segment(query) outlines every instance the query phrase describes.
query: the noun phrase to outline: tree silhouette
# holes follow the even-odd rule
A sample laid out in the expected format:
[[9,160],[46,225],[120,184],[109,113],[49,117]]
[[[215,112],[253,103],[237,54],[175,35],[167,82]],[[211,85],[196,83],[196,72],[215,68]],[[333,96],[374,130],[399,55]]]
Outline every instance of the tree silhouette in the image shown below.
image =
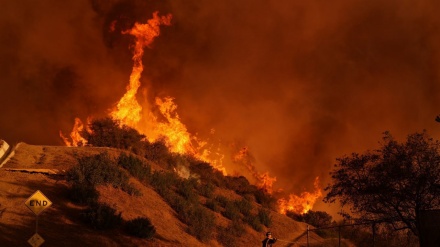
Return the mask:
[[404,143],[397,142],[388,131],[384,133],[383,142],[380,149],[359,154],[355,153],[338,159],[334,169],[330,172],[333,183],[324,188],[328,193],[324,199],[327,203],[339,200],[342,205],[348,205],[355,216],[364,221],[372,221],[389,223],[396,230],[409,229],[418,237],[421,244],[423,240],[420,232],[420,221],[419,214],[421,210],[440,209],[440,155],[439,151],[440,143],[432,139],[424,132],[409,135]]

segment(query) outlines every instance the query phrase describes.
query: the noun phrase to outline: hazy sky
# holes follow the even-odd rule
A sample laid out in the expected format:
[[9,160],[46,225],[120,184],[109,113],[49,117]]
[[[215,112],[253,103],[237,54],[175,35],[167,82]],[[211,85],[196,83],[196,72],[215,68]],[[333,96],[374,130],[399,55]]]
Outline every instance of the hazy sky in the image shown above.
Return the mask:
[[[241,0],[208,1],[204,0],[130,1],[84,0],[58,1],[54,0],[30,1],[0,1],[0,104],[2,108],[0,118],[0,137],[13,144],[19,141],[35,144],[62,145],[57,131],[69,132],[75,117],[104,116],[124,93],[132,66],[130,45],[132,37],[120,34],[137,22],[146,22],[155,10],[173,15],[172,27],[162,27],[162,34],[145,53],[142,91],[146,91],[150,100],[157,96],[173,96],[178,106],[178,113],[190,131],[205,137],[213,127],[223,144],[247,145],[255,158],[258,171],[268,171],[278,178],[278,185],[294,192],[313,189],[313,178],[320,175],[325,185],[328,181],[328,173],[337,156],[377,148],[383,131],[388,130],[400,139],[413,132],[425,129],[439,140],[440,125],[433,120],[440,111],[440,86],[439,82],[440,50],[440,2],[424,0],[337,0],[333,1],[313,0]],[[110,24],[116,20],[115,31],[110,33]]]

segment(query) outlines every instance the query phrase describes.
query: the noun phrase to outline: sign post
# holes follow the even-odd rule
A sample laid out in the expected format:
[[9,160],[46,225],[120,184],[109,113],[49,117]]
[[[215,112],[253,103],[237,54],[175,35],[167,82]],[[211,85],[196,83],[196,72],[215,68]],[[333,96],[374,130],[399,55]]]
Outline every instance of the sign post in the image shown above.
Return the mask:
[[38,218],[39,214],[52,205],[52,202],[40,191],[38,190],[33,194],[25,201],[25,205],[36,215],[36,222],[35,233],[28,241],[29,244],[33,247],[39,247],[40,245],[44,243],[44,239],[38,234]]

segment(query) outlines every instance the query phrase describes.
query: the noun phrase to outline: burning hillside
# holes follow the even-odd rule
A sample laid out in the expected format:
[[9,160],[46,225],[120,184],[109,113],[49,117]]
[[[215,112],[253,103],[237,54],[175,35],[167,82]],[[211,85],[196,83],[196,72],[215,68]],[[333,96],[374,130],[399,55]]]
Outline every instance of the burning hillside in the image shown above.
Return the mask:
[[[129,34],[135,37],[135,41],[132,47],[133,51],[133,67],[126,93],[123,96],[118,102],[115,108],[110,110],[109,116],[121,124],[135,129],[146,136],[150,142],[154,142],[158,140],[163,140],[170,151],[176,153],[190,155],[198,159],[207,162],[226,176],[228,172],[223,165],[223,157],[226,155],[220,151],[213,153],[210,149],[214,144],[202,141],[190,133],[182,122],[177,112],[177,106],[171,97],[156,97],[154,106],[138,104],[138,91],[141,85],[141,78],[144,67],[142,59],[145,47],[150,47],[156,37],[160,35],[160,26],[163,25],[167,26],[171,25],[172,15],[159,16],[158,12],[153,12],[153,18],[148,20],[145,24],[136,23],[130,30],[122,31],[122,34]],[[259,172],[254,165],[254,160],[251,155],[248,148],[244,147],[232,156],[233,165],[237,165],[245,167],[259,187],[270,193],[273,193],[273,185],[277,178],[270,176],[268,172]],[[304,192],[300,196],[291,194],[288,200],[284,199],[279,199],[280,212],[284,213],[288,210],[298,213],[306,213],[310,210],[317,199],[322,196],[319,186],[319,179],[315,179],[315,193]],[[75,118],[75,123],[69,139],[60,132],[60,136],[67,146],[87,145],[87,140],[80,135],[82,131],[92,131],[86,128],[79,118]],[[159,116],[153,112],[153,108],[159,111]],[[114,32],[114,28],[110,27],[109,30]],[[116,22],[112,22],[113,27]]]

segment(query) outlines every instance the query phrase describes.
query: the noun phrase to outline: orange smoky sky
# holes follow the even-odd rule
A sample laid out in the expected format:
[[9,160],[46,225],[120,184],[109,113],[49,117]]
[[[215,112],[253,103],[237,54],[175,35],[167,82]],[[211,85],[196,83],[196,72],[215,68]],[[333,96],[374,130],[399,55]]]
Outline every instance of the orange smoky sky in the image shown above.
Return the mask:
[[157,95],[175,97],[178,113],[190,132],[209,139],[211,129],[215,129],[215,140],[227,145],[241,145],[249,147],[258,170],[266,171],[277,178],[277,186],[293,192],[313,189],[314,178],[320,175],[323,186],[329,182],[328,173],[338,156],[377,147],[383,131],[388,130],[398,138],[404,138],[407,134],[425,129],[435,138],[439,139],[440,125],[433,120],[440,111],[440,84],[439,80],[440,54],[440,17],[437,12],[440,7],[439,1],[381,0],[342,0],[330,1],[276,0],[211,1],[203,0],[131,1],[78,0],[12,1],[0,0],[0,137],[13,144],[19,141],[35,144],[63,145],[57,131],[69,132],[75,117],[105,116],[125,92],[132,65],[130,44],[133,38],[120,32],[132,27],[135,22],[144,22],[157,10],[162,14],[173,14],[172,25],[161,29],[161,34],[145,52],[143,62],[145,67],[141,80],[141,91],[151,103]]

